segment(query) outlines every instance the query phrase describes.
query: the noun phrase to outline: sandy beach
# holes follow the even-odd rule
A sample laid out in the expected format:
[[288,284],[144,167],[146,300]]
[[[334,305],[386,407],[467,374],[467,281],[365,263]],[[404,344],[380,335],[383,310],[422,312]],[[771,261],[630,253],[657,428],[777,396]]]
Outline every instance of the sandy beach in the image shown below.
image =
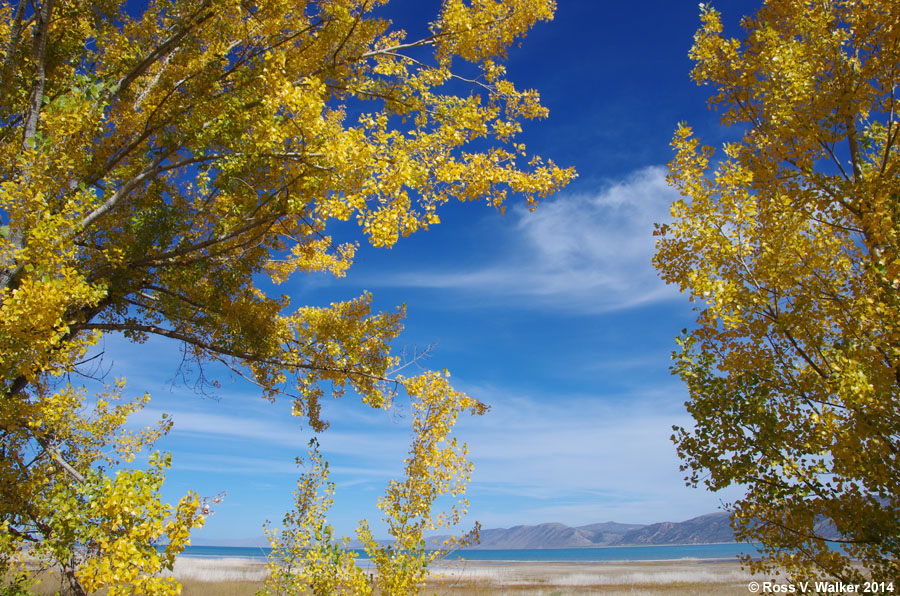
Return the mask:
[[[735,561],[679,560],[680,561],[585,563],[462,561],[447,561],[433,568],[424,594],[454,594],[522,596],[551,596],[605,594],[682,595],[697,594],[749,594],[747,586],[752,577]],[[228,558],[222,559],[182,557],[176,562],[175,575],[184,582],[185,596],[205,594],[252,594],[265,577],[265,563],[258,560]]]

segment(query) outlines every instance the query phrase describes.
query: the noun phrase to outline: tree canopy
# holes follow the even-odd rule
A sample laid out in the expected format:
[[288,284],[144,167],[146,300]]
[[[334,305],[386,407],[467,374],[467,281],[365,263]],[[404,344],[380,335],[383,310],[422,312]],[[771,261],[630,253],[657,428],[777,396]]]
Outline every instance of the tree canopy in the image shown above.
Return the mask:
[[[292,305],[286,295],[268,295],[263,289],[301,273],[345,274],[354,259],[355,240],[331,238],[329,224],[354,219],[369,242],[382,248],[439,222],[439,207],[450,200],[483,200],[502,211],[509,194],[521,195],[530,204],[565,185],[575,173],[529,155],[518,139],[523,121],[547,116],[535,90],[519,90],[504,76],[505,49],[537,22],[552,19],[554,0],[444,0],[425,37],[410,39],[383,17],[387,0],[156,0],[136,16],[119,0],[22,0],[0,6],[0,433],[0,572],[10,568],[26,543],[35,558],[58,563],[75,591],[109,588],[109,593],[164,593],[176,588],[156,572],[169,566],[203,516],[199,498],[192,492],[174,507],[160,502],[159,486],[170,463],[167,455],[151,455],[147,469],[126,466],[169,427],[169,420],[140,434],[122,430],[125,419],[150,398],[126,399],[118,381],[102,396],[92,397],[72,379],[83,369],[85,355],[104,333],[119,333],[138,343],[157,335],[181,343],[186,358],[199,364],[219,362],[255,383],[265,398],[287,397],[314,431],[325,430],[319,404],[324,395],[352,390],[373,407],[388,407],[395,387],[413,387],[426,412],[449,399],[464,409],[482,409],[430,377],[397,377],[389,343],[401,331],[403,312],[371,313],[369,294],[328,307]],[[160,538],[169,544],[161,555],[151,545]]]
[[700,144],[686,125],[680,126],[672,143],[678,153],[670,166],[670,181],[687,198],[672,205],[673,223],[659,226],[656,265],[663,277],[701,304],[696,327],[681,336],[673,370],[687,383],[695,426],[676,428],[674,438],[691,482],[716,490],[731,485],[746,487],[746,495],[730,505],[738,538],[762,543],[765,556],[750,567],[766,570],[785,569],[795,578],[821,578],[823,573],[851,581],[900,579],[900,293],[900,166],[897,86],[900,80],[900,4],[891,0],[767,0],[757,15],[743,20],[744,40],[725,38],[719,12],[701,5],[702,24],[693,44],[694,80],[713,89],[710,105],[722,111],[722,122],[737,129],[741,140],[725,144],[722,158]]

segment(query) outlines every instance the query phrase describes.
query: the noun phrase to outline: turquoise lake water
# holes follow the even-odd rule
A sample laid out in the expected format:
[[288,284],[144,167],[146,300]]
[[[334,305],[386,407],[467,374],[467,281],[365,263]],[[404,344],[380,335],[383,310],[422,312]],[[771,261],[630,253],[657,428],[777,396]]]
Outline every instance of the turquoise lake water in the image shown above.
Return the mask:
[[[743,544],[705,544],[695,545],[635,546],[586,548],[542,549],[474,550],[457,551],[446,558],[452,561],[459,558],[475,561],[593,562],[640,561],[654,561],[688,559],[735,559],[742,554],[756,554],[756,549],[753,545]],[[269,552],[268,548],[250,547],[188,546],[182,556],[193,557],[224,558],[235,557],[265,560]],[[366,560],[366,552],[357,551],[360,560]]]

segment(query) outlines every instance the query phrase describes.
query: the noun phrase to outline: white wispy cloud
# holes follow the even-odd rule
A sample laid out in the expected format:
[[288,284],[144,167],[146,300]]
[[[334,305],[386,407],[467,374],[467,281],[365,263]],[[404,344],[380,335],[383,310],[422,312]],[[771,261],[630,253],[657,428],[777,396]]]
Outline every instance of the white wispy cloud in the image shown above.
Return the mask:
[[[264,457],[250,457],[231,454],[215,454],[186,452],[181,455],[178,464],[180,470],[207,473],[236,474],[247,476],[261,476],[270,478],[274,476],[283,475],[295,478],[306,471],[302,458],[299,466],[288,458]],[[393,469],[382,467],[373,467],[336,465],[330,467],[330,472],[343,478],[352,478],[357,479],[346,483],[350,485],[361,482],[365,479],[375,479],[379,481],[396,473]]]
[[[683,389],[674,382],[631,390],[627,395],[535,395],[493,386],[464,386],[466,391],[492,404],[492,411],[484,417],[462,417],[454,433],[468,444],[475,470],[468,493],[476,504],[472,514],[487,527],[554,521],[574,524],[610,520],[642,522],[683,519],[715,510],[723,497],[683,487],[683,474],[678,469],[679,461],[669,438],[673,424],[689,426],[692,422],[681,406]],[[310,434],[301,430],[296,419],[238,413],[224,414],[182,404],[170,414],[175,421],[174,438],[190,439],[194,447],[178,461],[184,472],[217,472],[231,475],[292,478],[298,474],[292,456],[304,456]],[[402,460],[408,448],[409,432],[406,424],[393,422],[387,414],[379,424],[331,428],[319,437],[323,452],[332,462],[336,480],[345,487],[360,484],[379,487],[402,472]],[[141,414],[156,419],[161,412],[154,409]]]
[[676,521],[717,510],[721,501],[735,498],[737,491],[727,491],[719,495],[685,487],[679,461],[670,437],[673,425],[691,426],[691,419],[681,410],[679,390],[670,387],[660,391],[634,392],[624,399],[583,396],[525,396],[483,387],[480,392],[494,407],[488,416],[478,420],[462,420],[459,431],[470,447],[475,469],[469,493],[477,501],[477,495],[507,495],[497,503],[513,497],[522,505],[515,512],[488,506],[476,511],[477,518],[487,527],[555,521],[573,524],[612,520],[645,523],[668,520]]
[[[215,437],[232,441],[245,440],[258,445],[263,444],[289,449],[288,453],[305,454],[311,437],[317,436],[323,450],[333,454],[358,456],[363,453],[367,458],[388,458],[395,453],[405,453],[408,442],[409,431],[406,426],[394,424],[385,416],[382,425],[358,430],[338,430],[330,429],[319,435],[301,425],[300,421],[289,417],[282,422],[268,418],[252,418],[245,415],[226,415],[182,409],[167,414],[174,421],[173,436]],[[163,410],[147,409],[134,419],[135,425],[145,425],[160,418]]]
[[583,312],[607,312],[659,301],[676,296],[678,292],[659,281],[651,262],[655,243],[652,234],[655,223],[669,220],[669,206],[679,195],[666,184],[664,167],[647,167],[589,194],[565,194],[543,203],[532,214],[523,209],[513,209],[514,224],[503,240],[509,245],[492,261],[478,269],[442,271],[414,271],[384,276],[374,282],[384,285],[474,291],[481,301],[487,297],[503,298],[518,297],[524,302],[540,306],[552,303],[555,308]]

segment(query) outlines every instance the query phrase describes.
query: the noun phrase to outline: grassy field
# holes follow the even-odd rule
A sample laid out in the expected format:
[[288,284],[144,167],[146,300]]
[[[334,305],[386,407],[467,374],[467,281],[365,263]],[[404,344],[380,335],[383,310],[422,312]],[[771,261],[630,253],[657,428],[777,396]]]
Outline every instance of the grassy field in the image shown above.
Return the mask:
[[501,595],[513,596],[624,595],[668,595],[679,596],[716,594],[748,596],[747,585],[750,578],[737,563],[727,562],[680,561],[644,563],[485,563],[452,563],[442,569],[435,569],[425,594],[489,596]]
[[[458,561],[444,564],[434,569],[422,594],[444,596],[551,596],[626,595],[634,596],[749,595],[747,583],[751,578],[736,562],[682,561],[628,563],[530,563]],[[176,565],[175,574],[183,584],[183,596],[253,596],[263,583],[264,568],[261,562],[238,559],[202,559],[182,558]],[[52,595],[58,588],[58,582],[49,578],[33,592],[37,595]]]
[[[749,576],[737,563],[692,561],[641,563],[538,563],[474,562],[461,561],[444,564],[435,568],[422,594],[444,596],[560,596],[579,595],[683,596],[716,594],[747,596]],[[252,596],[262,580],[241,579],[217,580],[215,575],[220,571],[249,574],[254,573],[248,567],[215,569],[215,560],[188,562],[185,558],[176,570],[183,583],[185,596]]]

